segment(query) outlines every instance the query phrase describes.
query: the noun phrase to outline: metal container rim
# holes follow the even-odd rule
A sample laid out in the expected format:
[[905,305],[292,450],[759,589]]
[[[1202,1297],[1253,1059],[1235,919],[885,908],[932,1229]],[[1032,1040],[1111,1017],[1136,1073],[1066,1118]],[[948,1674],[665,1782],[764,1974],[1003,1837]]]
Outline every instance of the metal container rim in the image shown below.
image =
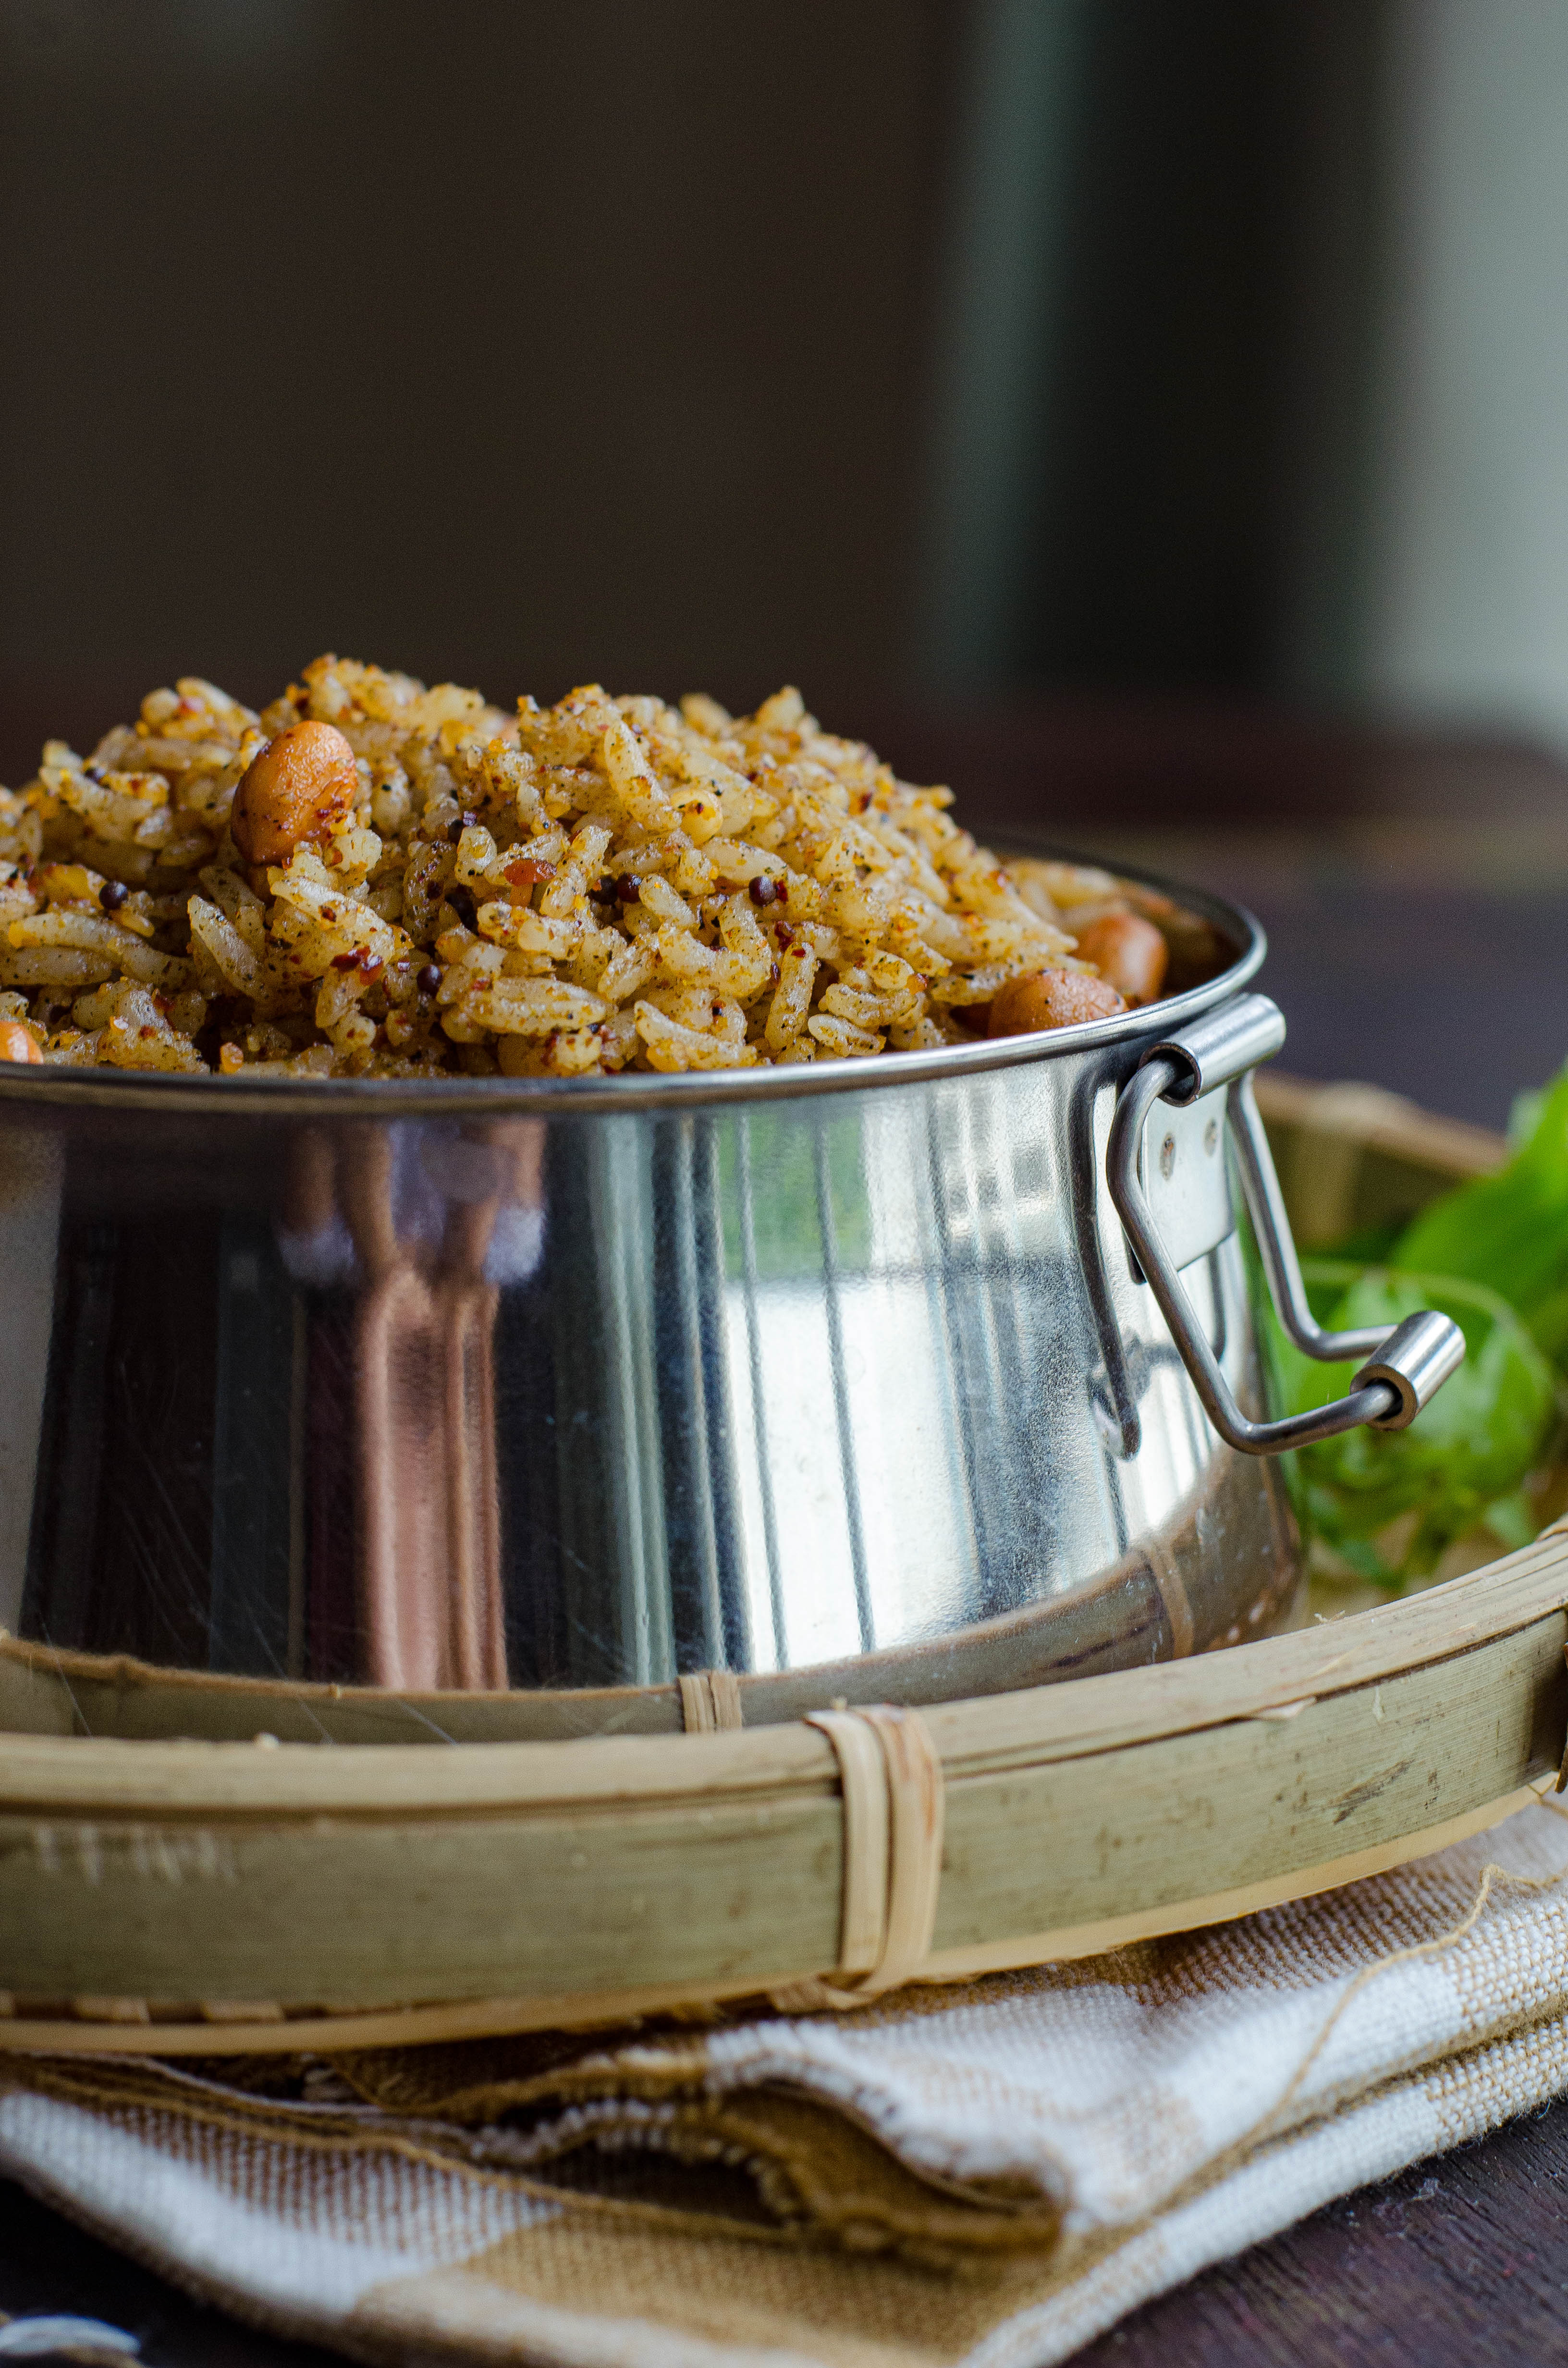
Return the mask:
[[[1268,947],[1263,926],[1244,906],[1136,865],[1120,865],[1117,876],[1172,896],[1217,927],[1240,952],[1217,976],[1159,1002],[1098,1021],[922,1052],[897,1052],[832,1062],[663,1075],[646,1073],[583,1078],[267,1079],[159,1074],[0,1063],[0,1109],[17,1104],[131,1113],[164,1108],[203,1117],[331,1115],[358,1118],[607,1115],[634,1110],[795,1099],[939,1080],[1057,1059],[1177,1028],[1246,985],[1261,968]],[[1100,860],[1015,832],[992,835],[1002,850],[1103,867]]]

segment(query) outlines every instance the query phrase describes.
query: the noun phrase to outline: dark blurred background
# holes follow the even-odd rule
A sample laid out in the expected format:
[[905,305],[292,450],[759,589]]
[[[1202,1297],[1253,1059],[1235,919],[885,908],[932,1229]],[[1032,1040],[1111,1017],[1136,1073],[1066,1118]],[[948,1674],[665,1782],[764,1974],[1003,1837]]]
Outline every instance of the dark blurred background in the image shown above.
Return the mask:
[[908,774],[952,780],[970,816],[1206,879],[1263,909],[1298,1070],[1358,1073],[1488,1123],[1568,1051],[1568,0],[0,0],[0,779],[25,779],[46,730],[87,741],[153,684],[195,670],[259,701],[322,648],[548,699],[581,679],[749,703],[788,677],[835,726],[874,738]]

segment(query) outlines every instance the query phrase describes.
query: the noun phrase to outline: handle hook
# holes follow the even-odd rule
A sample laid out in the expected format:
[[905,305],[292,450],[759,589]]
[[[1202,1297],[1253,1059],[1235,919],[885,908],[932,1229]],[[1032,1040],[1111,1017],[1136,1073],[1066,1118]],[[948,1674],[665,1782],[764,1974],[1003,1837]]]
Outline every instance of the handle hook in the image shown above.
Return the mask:
[[[1311,1314],[1294,1243],[1252,1083],[1253,1067],[1278,1052],[1286,1036],[1283,1017],[1268,997],[1244,994],[1151,1048],[1119,1097],[1108,1145],[1107,1174],[1111,1198],[1210,1420],[1222,1440],[1242,1452],[1273,1455],[1363,1425],[1390,1429],[1404,1428],[1464,1360],[1464,1335],[1451,1318],[1430,1312],[1410,1316],[1398,1325],[1328,1333]],[[1283,1328],[1304,1354],[1326,1361],[1364,1359],[1347,1395],[1301,1415],[1255,1423],[1243,1413],[1204,1335],[1150,1209],[1138,1168],[1146,1117],[1157,1099],[1182,1106],[1222,1087],[1247,1205],[1274,1304]]]

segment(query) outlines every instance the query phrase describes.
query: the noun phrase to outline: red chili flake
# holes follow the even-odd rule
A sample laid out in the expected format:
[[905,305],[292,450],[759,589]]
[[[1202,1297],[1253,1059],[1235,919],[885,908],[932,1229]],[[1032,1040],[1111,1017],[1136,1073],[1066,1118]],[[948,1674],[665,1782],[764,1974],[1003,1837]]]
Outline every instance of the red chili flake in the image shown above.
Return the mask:
[[794,931],[790,925],[783,921],[778,921],[774,926],[777,941],[783,947],[787,948],[794,942]]
[[153,991],[152,998],[155,1008],[165,1017],[171,1008],[170,998],[160,991]]
[[327,906],[322,908],[322,918],[328,922],[335,922],[338,916],[337,908]]
[[368,950],[363,950],[359,957],[359,966],[362,973],[368,982],[373,982],[381,976],[385,967],[385,962],[370,956]]
[[332,968],[346,971],[356,969],[359,966],[360,955],[358,950],[332,958]]
[[520,859],[505,868],[504,877],[514,886],[527,890],[537,882],[548,882],[556,878],[556,867],[540,859]]
[[140,1038],[146,1039],[153,1037],[157,1030],[150,1024],[142,1024],[138,1030]]

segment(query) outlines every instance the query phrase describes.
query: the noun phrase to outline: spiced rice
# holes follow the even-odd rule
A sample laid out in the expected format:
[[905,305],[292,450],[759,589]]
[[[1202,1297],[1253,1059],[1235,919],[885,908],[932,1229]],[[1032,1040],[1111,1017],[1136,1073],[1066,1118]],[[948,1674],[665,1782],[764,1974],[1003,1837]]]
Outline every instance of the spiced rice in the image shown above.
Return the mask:
[[[1058,863],[999,862],[952,821],[949,790],[905,785],[866,746],[823,731],[789,688],[740,719],[700,694],[679,703],[581,688],[547,710],[524,698],[512,716],[469,691],[326,655],[260,715],[194,677],[153,693],[86,757],[51,741],[35,780],[0,795],[0,1030],[22,1058],[142,1070],[294,1076],[562,1076],[846,1059],[971,1040],[1010,981],[1079,981],[1077,1017],[1123,1006],[1076,943],[1085,922],[1139,908],[1165,927],[1171,909],[1102,872]],[[245,826],[246,794],[278,772],[306,722],[343,735],[343,795],[265,833]]]

